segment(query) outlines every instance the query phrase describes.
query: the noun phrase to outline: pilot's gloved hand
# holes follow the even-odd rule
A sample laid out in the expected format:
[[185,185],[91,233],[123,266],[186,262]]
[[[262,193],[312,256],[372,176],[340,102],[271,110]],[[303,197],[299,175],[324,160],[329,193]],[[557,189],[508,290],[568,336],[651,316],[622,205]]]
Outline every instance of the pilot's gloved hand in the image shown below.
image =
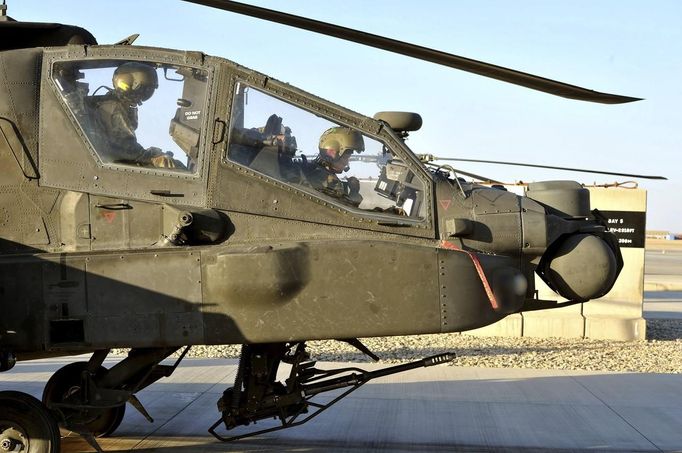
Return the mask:
[[149,150],[157,151],[150,159],[152,166],[158,168],[163,168],[178,169],[187,170],[186,166],[180,161],[173,158],[173,152],[163,152],[157,148],[149,148]]
[[151,166],[155,166],[153,160],[156,157],[164,154],[160,148],[156,147],[148,147],[150,148],[143,149],[141,154],[135,159],[136,165],[147,167]]
[[290,156],[294,156],[297,150],[297,145],[296,138],[292,134],[291,128],[287,127],[283,127],[285,131],[282,137],[283,146],[283,150],[286,154]]
[[151,158],[150,160],[153,166],[157,168],[176,168],[176,161],[170,156],[164,153],[164,154],[159,155]]
[[360,192],[360,183],[357,177],[349,176],[346,182],[346,186],[348,190],[348,198],[357,206],[362,202],[363,198]]
[[351,195],[355,194],[359,194],[360,188],[360,183],[358,179],[358,178],[351,176],[347,178],[347,185],[349,190],[349,194]]

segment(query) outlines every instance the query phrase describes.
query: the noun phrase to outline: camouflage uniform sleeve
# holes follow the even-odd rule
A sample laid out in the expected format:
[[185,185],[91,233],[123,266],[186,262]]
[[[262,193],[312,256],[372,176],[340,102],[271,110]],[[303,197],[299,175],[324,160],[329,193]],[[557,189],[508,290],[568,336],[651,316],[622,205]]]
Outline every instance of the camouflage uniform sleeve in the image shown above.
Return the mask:
[[132,118],[130,112],[118,111],[112,115],[112,139],[116,146],[120,154],[120,159],[135,161],[139,159],[144,155],[146,150],[138,143],[135,132],[137,125],[137,118]]
[[99,107],[101,123],[105,131],[105,138],[110,148],[110,158],[114,161],[136,161],[143,156],[146,150],[137,141],[135,131],[137,127],[137,117],[135,111],[128,111],[116,101],[110,101],[102,103]]

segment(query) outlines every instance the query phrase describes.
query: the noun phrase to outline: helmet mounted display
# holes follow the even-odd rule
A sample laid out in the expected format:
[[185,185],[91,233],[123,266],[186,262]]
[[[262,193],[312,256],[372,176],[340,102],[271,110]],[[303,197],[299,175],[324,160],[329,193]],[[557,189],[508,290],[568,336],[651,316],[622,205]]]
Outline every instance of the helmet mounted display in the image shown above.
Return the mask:
[[114,72],[112,81],[115,92],[122,98],[134,104],[140,104],[151,97],[158,86],[158,77],[153,66],[147,64],[135,62],[127,62],[119,66]]

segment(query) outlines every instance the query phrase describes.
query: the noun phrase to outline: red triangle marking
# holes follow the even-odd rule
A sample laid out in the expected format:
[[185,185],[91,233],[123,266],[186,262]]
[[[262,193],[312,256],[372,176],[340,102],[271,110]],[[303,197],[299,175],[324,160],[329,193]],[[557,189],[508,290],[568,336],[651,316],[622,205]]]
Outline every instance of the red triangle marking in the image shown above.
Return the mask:
[[104,212],[106,213],[102,213],[102,215],[107,222],[108,223],[113,223],[113,222],[116,217],[116,213],[114,212]]

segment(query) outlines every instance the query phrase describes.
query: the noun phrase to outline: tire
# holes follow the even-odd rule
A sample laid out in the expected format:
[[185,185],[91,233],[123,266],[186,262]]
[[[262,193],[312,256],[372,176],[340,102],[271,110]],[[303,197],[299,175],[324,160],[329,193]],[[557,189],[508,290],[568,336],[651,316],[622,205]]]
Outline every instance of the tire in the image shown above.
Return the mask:
[[25,393],[13,391],[1,391],[0,396],[0,447],[8,451],[21,451],[27,453],[59,453],[61,441],[57,424],[48,409],[37,399]]
[[[124,417],[126,405],[123,404],[112,408],[92,409],[58,408],[64,416],[65,422],[60,420],[60,427],[71,432],[70,424],[81,424],[96,437],[108,437],[118,428]],[[52,408],[54,403],[61,403],[68,396],[80,391],[82,374],[87,369],[87,362],[75,362],[63,367],[53,374],[47,383],[43,392],[42,401],[48,408]],[[107,372],[106,368],[100,367],[97,373],[102,374]]]

